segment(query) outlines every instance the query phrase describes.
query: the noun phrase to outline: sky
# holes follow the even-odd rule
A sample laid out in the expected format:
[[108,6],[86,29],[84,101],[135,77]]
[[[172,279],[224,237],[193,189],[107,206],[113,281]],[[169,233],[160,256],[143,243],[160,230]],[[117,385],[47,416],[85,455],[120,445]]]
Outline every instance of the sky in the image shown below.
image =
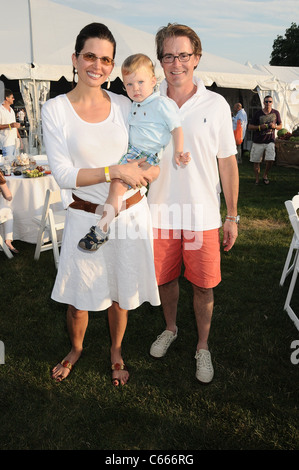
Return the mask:
[[57,3],[96,15],[102,19],[109,18],[116,21],[155,35],[158,29],[170,22],[185,24],[195,30],[201,39],[203,51],[243,64],[248,63],[262,65],[269,64],[274,41],[278,35],[283,36],[292,23],[299,24],[299,0],[185,0],[181,2],[176,0],[51,0]]

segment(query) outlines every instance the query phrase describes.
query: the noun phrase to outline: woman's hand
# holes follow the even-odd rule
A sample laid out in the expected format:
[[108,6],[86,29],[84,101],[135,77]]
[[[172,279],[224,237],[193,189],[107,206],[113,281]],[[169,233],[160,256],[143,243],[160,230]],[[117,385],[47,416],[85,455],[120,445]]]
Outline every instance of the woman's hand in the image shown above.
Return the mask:
[[128,163],[121,165],[109,166],[110,174],[110,178],[113,179],[117,178],[122,180],[133,188],[135,189],[141,186],[147,186],[148,182],[150,182],[155,179],[156,170],[153,171],[149,168],[153,166],[146,163],[146,158],[143,158],[139,160],[133,160]]
[[148,183],[152,183],[154,180],[158,178],[160,171],[160,167],[156,165],[152,165],[145,161],[146,162],[141,162],[139,166],[145,171],[145,179],[146,179]]

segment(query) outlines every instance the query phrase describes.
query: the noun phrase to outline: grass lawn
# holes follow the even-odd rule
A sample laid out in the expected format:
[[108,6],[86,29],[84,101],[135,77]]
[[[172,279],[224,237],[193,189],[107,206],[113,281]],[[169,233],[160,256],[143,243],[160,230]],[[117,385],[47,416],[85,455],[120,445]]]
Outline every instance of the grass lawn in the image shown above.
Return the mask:
[[[123,354],[131,373],[129,384],[121,389],[114,389],[111,384],[109,349],[110,345],[106,312],[91,312],[84,353],[68,379],[59,385],[50,380],[50,369],[70,350],[65,320],[66,307],[51,301],[50,295],[56,272],[51,251],[43,253],[37,263],[33,258],[35,246],[17,241],[15,245],[22,252],[11,261],[0,252],[1,279],[0,339],[5,345],[5,364],[0,365],[0,450],[171,450],[299,450],[299,415],[298,411],[299,365],[291,363],[291,342],[299,339],[299,333],[283,308],[290,278],[281,289],[279,282],[292,234],[284,203],[299,191],[299,171],[275,166],[270,174],[270,184],[255,186],[252,165],[246,161],[240,167],[240,188],[239,211],[241,218],[239,237],[233,251],[222,255],[222,282],[215,290],[215,307],[209,343],[216,375],[210,385],[202,386],[195,379],[195,351],[197,339],[192,304],[191,286],[182,277],[178,319],[179,335],[164,359],[158,362],[149,356],[150,344],[164,328],[162,310],[145,304],[131,313],[123,347]],[[294,310],[299,312],[298,286],[293,298]]]

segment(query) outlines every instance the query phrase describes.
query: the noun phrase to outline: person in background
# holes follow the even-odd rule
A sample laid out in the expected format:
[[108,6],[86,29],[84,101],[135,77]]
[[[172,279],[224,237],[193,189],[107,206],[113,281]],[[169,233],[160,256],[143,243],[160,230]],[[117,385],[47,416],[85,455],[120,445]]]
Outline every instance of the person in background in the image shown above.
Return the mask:
[[272,108],[273,100],[271,96],[267,95],[264,99],[264,107],[256,112],[253,117],[248,126],[248,129],[253,131],[253,142],[250,154],[250,161],[254,164],[255,184],[259,185],[260,165],[264,157],[266,165],[263,175],[263,181],[267,186],[269,183],[268,174],[275,160],[275,130],[280,130],[282,127],[282,123],[279,111]]
[[18,115],[18,119],[21,125],[25,124],[24,123],[26,114],[25,115],[25,111],[23,108],[19,110]]
[[[126,329],[129,310],[135,309],[144,302],[159,306],[160,302],[154,267],[151,218],[145,194],[147,184],[158,176],[159,169],[146,163],[145,159],[121,165],[117,163],[126,152],[128,145],[128,118],[132,103],[127,97],[104,90],[102,86],[109,78],[114,66],[116,43],[111,31],[102,23],[91,23],[83,28],[78,35],[72,57],[75,86],[70,92],[47,101],[42,108],[43,134],[50,167],[53,175],[61,189],[62,201],[67,211],[58,271],[52,294],[54,300],[68,305],[67,322],[72,349],[52,370],[52,380],[59,381],[65,380],[81,355],[88,321],[88,311],[107,311],[111,344],[110,352],[112,380],[114,386],[125,385],[129,378],[129,372],[122,355],[122,342]],[[78,249],[78,242],[100,218],[99,204],[103,206],[108,196],[110,181],[119,178],[133,188],[125,194],[122,210],[110,226],[115,233],[102,248],[94,253]]]
[[220,204],[221,181],[226,203],[227,213],[223,228],[223,243],[225,252],[230,250],[234,244],[238,234],[237,228],[238,168],[235,156],[236,148],[229,105],[221,95],[207,90],[201,79],[194,77],[194,71],[199,63],[202,53],[201,42],[197,34],[188,26],[176,24],[169,24],[159,30],[156,36],[157,56],[163,68],[165,78],[160,87],[160,94],[177,104],[184,134],[185,146],[191,154],[191,162],[180,172],[173,165],[172,145],[166,146],[160,166],[160,176],[150,185],[148,198],[154,226],[154,252],[156,273],[166,326],[165,331],[157,337],[150,349],[150,354],[157,359],[163,357],[171,344],[177,337],[178,331],[176,319],[179,296],[179,279],[183,259],[185,270],[184,275],[191,282],[193,290],[193,303],[198,335],[195,355],[196,363],[196,378],[203,383],[211,383],[214,373],[208,341],[214,305],[213,288],[221,281],[220,264],[220,239],[219,230],[221,225]]
[[[13,237],[13,213],[10,207],[4,205],[2,201],[2,197],[0,197],[0,219],[4,216],[6,217],[6,221],[3,223],[4,227],[4,236],[5,242],[11,252],[15,254],[20,252],[12,245]],[[5,200],[10,201],[12,200],[12,195],[7,185],[6,180],[1,171],[0,172],[0,194]]]
[[0,108],[0,138],[2,145],[2,150],[3,158],[7,158],[11,161],[15,159],[16,151],[17,139],[20,139],[20,146],[22,149],[22,141],[18,130],[20,127],[20,123],[17,123],[15,113],[11,106],[13,105],[15,99],[13,94],[11,90],[5,88],[5,98]]
[[237,147],[237,152],[236,156],[237,160],[238,163],[242,163],[242,144],[244,140],[246,132],[247,124],[248,120],[246,111],[243,108],[241,103],[236,103],[233,108],[232,118],[233,126],[233,130],[235,131],[237,127],[237,123],[239,119],[240,120],[242,129],[242,143],[238,144],[239,143],[236,143]]

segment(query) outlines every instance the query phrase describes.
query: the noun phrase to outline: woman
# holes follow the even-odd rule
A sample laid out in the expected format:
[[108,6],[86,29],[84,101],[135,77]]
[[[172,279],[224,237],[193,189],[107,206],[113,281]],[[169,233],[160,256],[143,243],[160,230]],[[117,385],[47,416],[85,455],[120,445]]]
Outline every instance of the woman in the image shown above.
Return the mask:
[[[108,316],[111,340],[112,381],[115,386],[128,382],[129,374],[122,357],[121,346],[127,323],[128,310],[136,308],[145,301],[158,306],[160,302],[155,276],[152,252],[152,230],[147,202],[144,196],[145,188],[138,189],[154,179],[157,175],[156,169],[148,165],[142,169],[136,161],[125,165],[116,164],[127,149],[128,141],[127,119],[131,104],[126,97],[103,90],[101,86],[109,77],[114,65],[115,41],[109,29],[103,24],[93,23],[84,27],[78,35],[72,60],[77,83],[71,92],[50,100],[43,106],[42,115],[45,144],[52,172],[62,191],[62,199],[67,212],[58,272],[52,294],[53,300],[68,304],[67,323],[72,346],[71,350],[61,363],[54,367],[51,375],[56,382],[65,379],[80,356],[83,348],[83,341],[88,322],[88,310],[97,311],[108,309]],[[78,240],[99,220],[101,213],[100,205],[105,203],[108,193],[110,180],[120,178],[133,188],[126,194],[126,203],[111,228],[112,235],[101,251],[91,254],[78,248]]]
[[13,214],[12,209],[4,204],[1,195],[2,195],[5,200],[10,201],[12,200],[12,195],[7,185],[6,180],[1,171],[0,172],[0,219],[5,216],[6,221],[3,223],[4,227],[4,234],[5,242],[10,251],[15,254],[20,252],[12,245],[13,237]]

